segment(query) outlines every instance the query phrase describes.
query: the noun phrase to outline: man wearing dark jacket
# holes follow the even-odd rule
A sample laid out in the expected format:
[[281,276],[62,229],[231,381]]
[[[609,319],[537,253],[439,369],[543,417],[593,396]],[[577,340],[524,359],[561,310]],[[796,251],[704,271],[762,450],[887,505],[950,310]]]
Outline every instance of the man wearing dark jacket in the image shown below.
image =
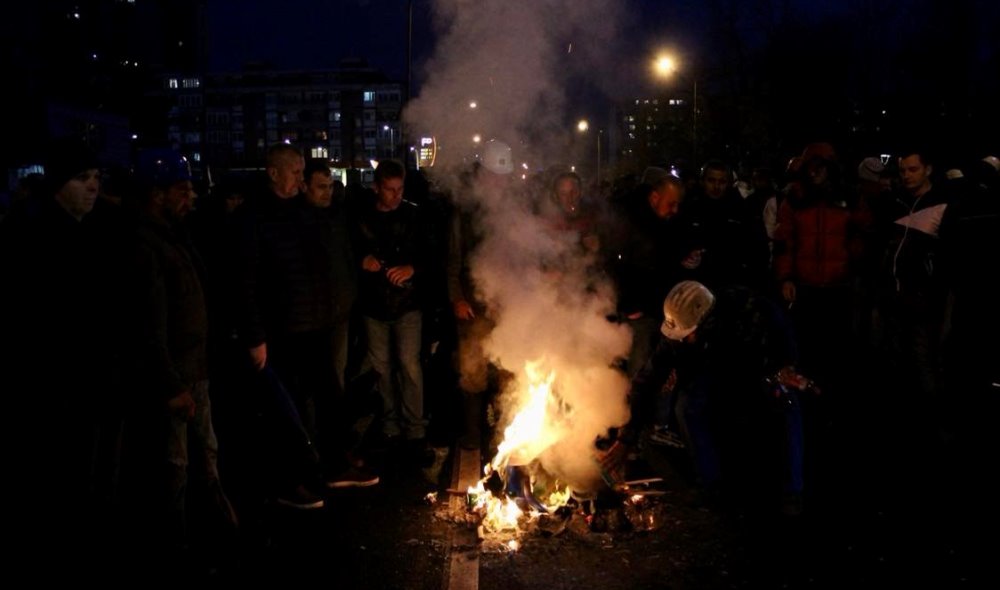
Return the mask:
[[[126,441],[136,469],[153,468],[149,481],[154,517],[164,519],[161,540],[177,551],[186,543],[189,465],[198,466],[200,476],[192,479],[206,488],[208,504],[217,512],[213,514],[235,526],[235,515],[221,486],[217,462],[218,445],[212,421],[207,362],[208,319],[204,289],[204,266],[181,223],[191,210],[196,197],[186,159],[174,150],[152,150],[140,153],[137,175],[140,186],[138,220],[131,273],[135,291],[133,325],[137,333],[133,379],[137,389],[144,393],[126,422]],[[134,502],[139,505],[150,502],[150,496],[136,488]]]
[[[53,142],[46,157],[44,190],[0,223],[0,272],[4,286],[0,293],[0,389],[8,403],[4,448],[11,507],[39,506],[43,508],[9,516],[8,527],[18,539],[18,551],[56,553],[81,560],[76,565],[97,567],[101,540],[93,527],[107,518],[105,501],[115,483],[106,469],[115,470],[120,384],[121,319],[116,309],[121,271],[120,226],[98,206],[100,171],[96,155],[81,141],[66,139]],[[71,499],[65,494],[67,482],[74,488]],[[16,566],[17,552],[8,561]]]
[[783,433],[784,509],[792,515],[800,513],[803,488],[803,431],[798,391],[811,388],[811,383],[795,371],[797,347],[789,321],[772,301],[744,287],[733,287],[712,291],[697,281],[682,281],[672,288],[663,303],[662,338],[649,360],[633,379],[629,395],[632,416],[622,438],[631,440],[651,422],[657,397],[663,390],[676,397],[677,417],[701,484],[706,491],[716,491],[723,480],[726,454],[719,450],[734,449],[732,425],[740,423],[734,417],[752,415],[760,410],[764,380],[772,379],[772,390]]
[[252,365],[260,377],[274,375],[293,397],[295,413],[285,412],[287,420],[283,422],[275,405],[268,409],[275,424],[293,425],[292,431],[283,430],[305,445],[294,444],[282,433],[274,443],[288,452],[273,463],[282,472],[276,484],[277,503],[301,509],[315,509],[324,506],[324,500],[312,490],[320,485],[321,469],[312,442],[316,435],[313,406],[317,390],[330,383],[329,376],[333,372],[332,360],[329,354],[334,300],[322,286],[327,283],[329,272],[326,258],[318,244],[309,240],[311,226],[300,196],[305,160],[297,147],[281,143],[268,149],[266,165],[268,184],[266,189],[252,196],[237,213],[238,245],[237,323],[240,340],[248,350]]
[[[412,449],[422,453],[426,434],[426,422],[424,418],[424,388],[421,361],[421,333],[422,327],[421,296],[429,251],[428,236],[417,205],[403,199],[405,170],[400,162],[389,160],[380,162],[375,172],[375,201],[363,208],[355,228],[354,246],[360,269],[360,304],[368,341],[368,357],[379,378],[379,388],[383,404],[382,434],[390,438],[404,435]],[[397,392],[394,370],[399,372],[401,386]]]
[[929,408],[940,401],[941,339],[947,293],[939,229],[949,205],[945,194],[934,189],[932,183],[933,167],[925,151],[903,151],[899,161],[901,189],[896,195],[892,237],[886,256],[887,269],[883,276],[890,278],[891,310],[896,342],[901,355],[902,378],[908,390],[921,396],[915,407]]

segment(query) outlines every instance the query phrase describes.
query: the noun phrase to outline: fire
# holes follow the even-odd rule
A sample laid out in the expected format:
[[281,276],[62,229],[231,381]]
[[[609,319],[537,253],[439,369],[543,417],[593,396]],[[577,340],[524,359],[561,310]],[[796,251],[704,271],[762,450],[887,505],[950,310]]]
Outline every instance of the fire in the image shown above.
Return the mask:
[[[474,486],[469,486],[467,494],[470,507],[483,515],[483,528],[489,531],[516,530],[525,513],[515,500],[502,493],[497,497],[486,486],[486,482],[496,475],[509,474],[510,470],[527,465],[560,439],[558,401],[552,392],[552,385],[556,377],[555,371],[544,372],[540,369],[542,361],[526,362],[525,371],[529,382],[527,400],[504,431],[504,437],[494,458],[484,468],[484,477]],[[556,485],[544,502],[535,499],[531,491],[532,482],[528,482],[526,494],[533,496],[527,499],[528,518],[537,518],[541,513],[553,511],[567,503],[572,495],[569,487]]]
[[492,468],[499,471],[505,469],[510,461],[514,460],[514,465],[523,465],[537,457],[547,448],[558,440],[557,432],[550,425],[549,407],[554,401],[552,394],[552,384],[556,376],[552,370],[543,378],[539,368],[541,361],[527,363],[525,369],[529,382],[529,393],[527,402],[504,431],[504,438],[498,447],[498,452],[490,464]]

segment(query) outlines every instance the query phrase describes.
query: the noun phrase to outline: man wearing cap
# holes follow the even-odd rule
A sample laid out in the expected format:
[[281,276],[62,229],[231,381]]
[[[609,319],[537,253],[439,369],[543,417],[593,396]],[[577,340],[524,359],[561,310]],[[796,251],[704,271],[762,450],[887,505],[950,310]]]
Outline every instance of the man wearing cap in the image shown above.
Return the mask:
[[[45,544],[45,550],[65,555],[80,555],[80,536],[94,532],[87,527],[105,518],[103,500],[110,495],[111,480],[97,477],[114,458],[99,451],[107,416],[115,411],[121,323],[117,312],[120,246],[94,209],[99,190],[99,164],[95,153],[79,140],[65,139],[51,144],[45,163],[45,190],[34,203],[5,218],[0,228],[0,265],[5,287],[0,294],[0,388],[7,402],[7,479],[11,482],[9,503],[14,507],[41,506],[29,513],[33,519],[25,536],[15,534],[23,548],[31,547],[36,540]],[[73,487],[71,502],[66,495],[66,484]],[[87,539],[95,547],[101,539]]]
[[[746,443],[760,437],[737,430],[748,415],[755,427],[773,425],[778,420],[784,433],[782,460],[787,478],[783,481],[787,511],[794,514],[801,510],[801,496],[804,485],[802,474],[802,419],[797,392],[811,388],[811,383],[795,371],[797,349],[789,321],[771,300],[742,287],[734,287],[714,293],[697,281],[682,281],[672,288],[664,301],[660,340],[650,359],[633,379],[629,394],[632,415],[623,437],[626,441],[644,429],[653,417],[653,405],[669,381],[668,395],[676,395],[677,418],[694,463],[699,482],[707,492],[718,491],[723,480],[722,463],[736,465],[741,462],[719,460],[747,452]],[[769,380],[772,385],[767,396],[762,394],[762,383]],[[765,401],[770,395],[777,403],[769,406]],[[750,452],[761,451],[751,444]]]
[[[186,158],[172,150],[142,152],[136,169],[138,222],[131,262],[133,326],[136,332],[134,353],[135,385],[139,394],[134,414],[127,419],[126,430],[130,464],[138,477],[132,483],[150,488],[131,489],[137,503],[148,506],[152,521],[142,524],[158,537],[151,540],[169,550],[179,550],[186,541],[189,464],[200,469],[200,477],[192,478],[204,487],[212,516],[235,526],[236,518],[220,483],[217,461],[218,445],[212,422],[207,365],[208,320],[204,290],[204,265],[182,224],[197,198]],[[142,480],[145,468],[155,470]]]

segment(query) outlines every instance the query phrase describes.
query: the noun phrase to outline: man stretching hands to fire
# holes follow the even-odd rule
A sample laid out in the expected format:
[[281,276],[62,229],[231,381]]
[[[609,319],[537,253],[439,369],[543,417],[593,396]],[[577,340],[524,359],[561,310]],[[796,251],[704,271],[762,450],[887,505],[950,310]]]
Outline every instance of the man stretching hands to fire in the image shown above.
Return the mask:
[[[783,510],[788,515],[800,514],[803,488],[803,430],[799,393],[816,390],[812,383],[793,369],[798,354],[796,344],[788,319],[773,302],[745,288],[720,289],[717,295],[697,281],[683,281],[670,290],[664,302],[664,321],[661,327],[662,336],[654,353],[632,380],[629,396],[632,417],[602,463],[610,472],[619,467],[626,447],[635,442],[638,434],[651,419],[657,396],[668,381],[677,381],[666,393],[675,396],[678,422],[695,466],[700,485],[711,493],[719,490],[722,478],[719,456],[720,442],[737,442],[731,449],[735,452],[747,442],[735,428],[743,422],[732,419],[749,414],[761,420],[750,420],[755,430],[747,433],[752,440],[762,426],[780,421],[782,430]],[[767,395],[759,394],[765,384]]]

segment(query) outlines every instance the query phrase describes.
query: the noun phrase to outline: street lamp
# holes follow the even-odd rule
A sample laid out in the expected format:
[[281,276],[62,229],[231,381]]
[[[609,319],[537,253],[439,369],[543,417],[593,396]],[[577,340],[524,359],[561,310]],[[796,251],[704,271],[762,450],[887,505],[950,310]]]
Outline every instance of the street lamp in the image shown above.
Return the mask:
[[[597,149],[596,153],[597,157],[595,175],[595,180],[599,188],[600,183],[601,163],[601,142],[603,130],[598,128],[596,138],[596,145]],[[590,129],[589,122],[585,119],[581,119],[577,124],[577,130],[581,133],[585,133]]]
[[389,125],[387,124],[383,126],[383,130],[389,132],[390,136],[390,157],[393,157],[395,155],[394,142],[394,129]]
[[[656,77],[662,79],[667,79],[675,75],[679,75],[676,60],[670,54],[658,54],[653,62],[653,72]],[[697,141],[698,129],[698,86],[697,79],[693,75],[689,75],[693,85],[692,104],[692,153],[693,165],[697,160],[698,139]]]

